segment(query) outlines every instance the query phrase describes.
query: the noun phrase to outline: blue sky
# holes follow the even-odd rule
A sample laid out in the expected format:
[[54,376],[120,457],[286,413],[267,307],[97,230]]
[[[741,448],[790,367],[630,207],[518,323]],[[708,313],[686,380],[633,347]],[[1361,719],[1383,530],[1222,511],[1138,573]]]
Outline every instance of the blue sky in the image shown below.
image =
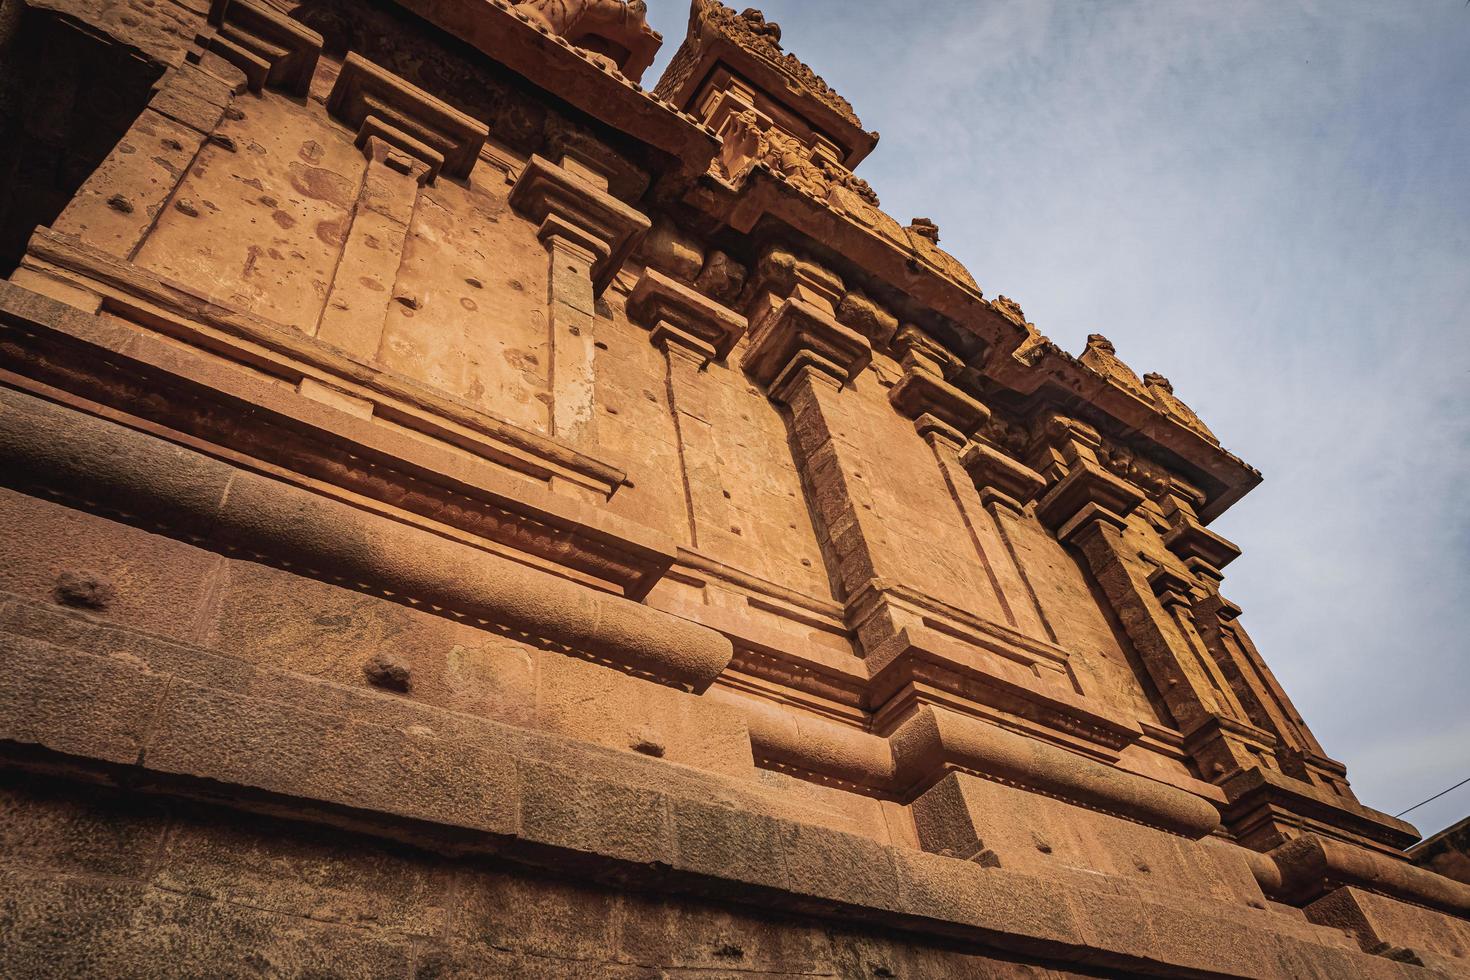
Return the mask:
[[[1231,449],[1262,470],[1266,481],[1213,525],[1245,548],[1224,584],[1265,656],[1331,755],[1345,762],[1364,803],[1395,813],[1470,775],[1470,184],[1470,8],[1464,0],[1147,0],[995,0],[971,3],[766,0],[761,8],[784,29],[783,43],[841,91],[883,141],[860,169],[895,218],[934,217],[946,248],[966,263],[986,294],[1015,297],[1044,333],[1075,354],[1091,331],[1105,333],[1137,372],[1161,371]],[[1470,813],[1470,785],[1408,815],[1426,835]],[[650,20],[667,38],[651,82],[682,38],[687,8],[680,0],[650,0]]]

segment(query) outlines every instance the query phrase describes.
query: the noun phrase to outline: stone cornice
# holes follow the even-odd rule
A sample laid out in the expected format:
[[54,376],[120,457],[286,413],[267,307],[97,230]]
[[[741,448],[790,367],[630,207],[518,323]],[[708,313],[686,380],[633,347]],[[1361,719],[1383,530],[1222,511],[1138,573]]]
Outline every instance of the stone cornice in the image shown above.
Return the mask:
[[596,120],[673,158],[678,163],[667,176],[683,186],[707,169],[718,151],[719,141],[713,131],[618,73],[601,65],[596,57],[515,13],[508,0],[396,0],[404,7]]

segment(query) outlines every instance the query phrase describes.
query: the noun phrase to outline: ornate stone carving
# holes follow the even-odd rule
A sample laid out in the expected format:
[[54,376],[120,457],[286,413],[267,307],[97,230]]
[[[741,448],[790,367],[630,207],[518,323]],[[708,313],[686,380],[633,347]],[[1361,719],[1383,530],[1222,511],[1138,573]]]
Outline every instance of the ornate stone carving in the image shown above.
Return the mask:
[[1143,382],[1161,412],[1172,417],[1210,441],[1218,444],[1218,440],[1193,410],[1174,395],[1173,385],[1162,375],[1155,372],[1144,375]]
[[1105,377],[1112,383],[1133,393],[1146,400],[1153,400],[1135,372],[1116,355],[1116,348],[1104,335],[1094,333],[1088,336],[1086,348],[1079,359],[1082,363]]
[[1151,497],[1160,494],[1169,484],[1169,474],[1167,469],[1128,447],[1119,443],[1103,442],[1098,451],[1099,460],[1113,473],[1138,487]]
[[662,37],[646,23],[647,4],[642,0],[521,0],[514,4],[514,10],[575,46],[592,53],[604,66],[619,71],[636,82],[652,62],[662,42]]
[[[764,61],[790,80],[793,90],[809,92],[855,127],[862,126],[851,105],[808,66],[795,56],[782,50],[780,25],[766,21],[761,11],[749,7],[739,14],[715,0],[698,0],[691,18],[728,37],[751,55]],[[654,93],[662,98],[672,97],[680,79],[678,71],[661,79]],[[675,59],[677,63],[686,52],[682,49]],[[696,32],[691,28],[691,38]]]
[[745,286],[747,275],[746,268],[723,251],[712,250],[707,255],[703,266],[695,280],[695,288],[726,305],[734,303]]
[[973,278],[965,267],[951,255],[939,247],[939,230],[937,224],[928,218],[915,218],[905,230],[910,247],[924,260],[944,274],[968,286],[978,293],[979,289]]
[[852,289],[845,294],[837,308],[837,316],[839,321],[867,337],[876,349],[888,347],[900,327],[895,316],[858,289]]

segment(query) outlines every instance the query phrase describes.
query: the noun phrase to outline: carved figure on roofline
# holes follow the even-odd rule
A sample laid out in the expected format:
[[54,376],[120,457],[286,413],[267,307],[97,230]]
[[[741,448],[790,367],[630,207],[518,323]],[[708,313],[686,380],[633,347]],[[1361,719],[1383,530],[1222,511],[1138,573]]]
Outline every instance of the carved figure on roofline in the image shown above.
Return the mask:
[[618,71],[635,81],[639,80],[662,44],[662,37],[646,22],[647,6],[645,0],[519,0],[513,8],[576,46],[590,52],[607,68]]
[[1147,401],[1153,400],[1143,383],[1132,369],[1117,356],[1115,345],[1101,334],[1090,334],[1087,339],[1087,345],[1079,359],[1082,363],[1103,376],[1116,385]]
[[915,218],[905,230],[911,248],[932,265],[951,278],[969,287],[979,294],[978,285],[963,264],[939,247],[939,229],[936,223],[928,218]]
[[1151,372],[1144,375],[1143,381],[1159,409],[1165,413],[1175,418],[1209,440],[1218,444],[1218,440],[1192,409],[1174,395],[1174,390],[1171,382],[1161,374]]

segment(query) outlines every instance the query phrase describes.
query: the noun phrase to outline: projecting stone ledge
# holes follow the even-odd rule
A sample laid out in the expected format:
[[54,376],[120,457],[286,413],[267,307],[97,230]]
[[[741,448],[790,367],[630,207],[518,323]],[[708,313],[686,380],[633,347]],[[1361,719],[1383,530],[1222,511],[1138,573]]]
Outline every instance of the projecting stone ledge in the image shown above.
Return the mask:
[[[610,751],[301,676],[271,672],[199,650],[104,630],[82,619],[58,630],[57,614],[12,602],[0,604],[0,642],[9,668],[0,678],[0,762],[71,779],[122,781],[155,799],[204,798],[217,806],[271,814],[406,842],[450,857],[489,854],[514,864],[574,866],[593,875],[613,874],[623,883],[850,922],[901,928],[915,937],[965,939],[999,951],[1116,972],[1197,972],[1244,977],[1293,977],[1307,964],[1317,975],[1394,978],[1440,975],[1360,952],[1337,930],[1306,926],[1292,916],[1211,899],[1093,891],[1068,878],[1048,878],[897,847],[817,825],[779,807],[757,782],[717,777],[632,753]],[[96,652],[8,632],[26,623]],[[22,940],[6,955],[36,957],[40,948]],[[160,968],[168,954],[156,950],[143,961]]]

